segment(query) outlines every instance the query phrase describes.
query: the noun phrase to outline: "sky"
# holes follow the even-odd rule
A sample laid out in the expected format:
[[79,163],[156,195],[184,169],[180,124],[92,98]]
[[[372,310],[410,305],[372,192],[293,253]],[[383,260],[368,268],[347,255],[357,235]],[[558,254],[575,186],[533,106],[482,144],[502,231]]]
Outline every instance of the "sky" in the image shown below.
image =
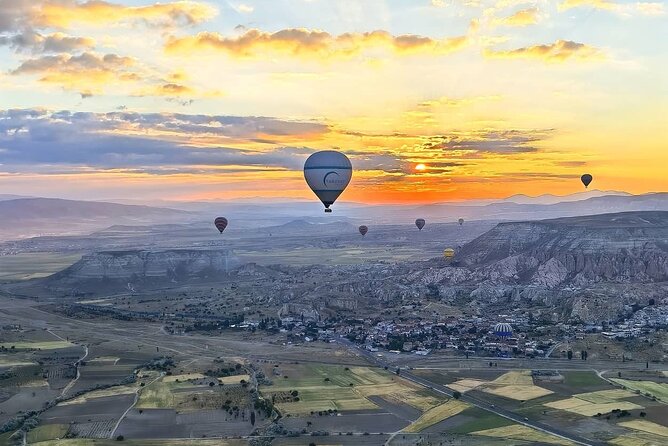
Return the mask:
[[353,162],[354,178],[340,200],[368,203],[423,203],[550,193],[560,195],[583,191],[580,174],[592,173],[594,188],[642,193],[668,191],[668,1],[585,0],[243,0],[237,1],[67,0],[0,0],[0,193],[88,199],[198,200],[314,198],[303,179],[304,159],[317,150],[342,150]]

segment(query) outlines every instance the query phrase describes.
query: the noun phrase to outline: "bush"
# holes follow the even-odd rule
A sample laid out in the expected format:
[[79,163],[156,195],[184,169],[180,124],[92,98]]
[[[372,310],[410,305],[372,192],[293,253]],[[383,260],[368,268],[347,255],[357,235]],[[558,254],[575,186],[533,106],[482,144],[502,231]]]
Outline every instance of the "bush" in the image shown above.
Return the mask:
[[116,441],[122,441],[124,440],[124,436],[123,435],[119,435],[116,437]]

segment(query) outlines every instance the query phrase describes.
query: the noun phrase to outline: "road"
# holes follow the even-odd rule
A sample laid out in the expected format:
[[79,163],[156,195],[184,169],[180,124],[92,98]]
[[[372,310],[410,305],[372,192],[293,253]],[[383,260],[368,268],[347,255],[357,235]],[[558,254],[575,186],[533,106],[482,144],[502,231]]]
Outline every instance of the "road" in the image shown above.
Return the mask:
[[[576,444],[594,446],[604,445],[604,443],[591,440],[561,429],[555,428],[540,422],[534,421],[516,414],[512,412],[498,407],[482,399],[468,395],[462,393],[460,400],[478,408],[495,414],[519,424],[535,429],[539,431],[571,441]],[[415,383],[429,388],[438,393],[454,398],[454,393],[451,389],[422,377],[416,375],[405,369],[401,369],[400,376]],[[360,348],[345,338],[340,338],[339,342],[362,356],[371,363],[382,368],[389,365],[387,362],[368,351]]]

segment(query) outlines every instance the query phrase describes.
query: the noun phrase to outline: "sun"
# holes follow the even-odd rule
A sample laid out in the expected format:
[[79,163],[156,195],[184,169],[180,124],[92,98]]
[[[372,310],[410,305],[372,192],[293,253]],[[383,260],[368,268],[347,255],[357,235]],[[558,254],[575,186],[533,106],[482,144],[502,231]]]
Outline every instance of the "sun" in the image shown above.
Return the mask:
[[415,166],[415,170],[418,171],[425,171],[427,167],[425,164],[421,163]]

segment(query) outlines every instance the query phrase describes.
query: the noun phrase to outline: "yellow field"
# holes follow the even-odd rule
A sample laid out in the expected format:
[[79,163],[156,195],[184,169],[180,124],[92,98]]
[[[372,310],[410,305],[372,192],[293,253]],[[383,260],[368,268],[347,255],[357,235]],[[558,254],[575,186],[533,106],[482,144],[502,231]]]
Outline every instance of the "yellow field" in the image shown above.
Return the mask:
[[70,400],[64,401],[56,405],[63,406],[85,403],[93,399],[114,396],[132,394],[139,388],[138,382],[130,385],[115,386],[110,388],[91,391]]
[[484,392],[520,401],[526,401],[554,393],[552,391],[535,385],[527,386],[520,385],[494,386],[490,386],[483,389]]
[[618,446],[661,446],[666,444],[666,440],[665,437],[652,434],[637,432],[639,433],[626,434],[611,440],[608,440],[608,443]]
[[44,350],[59,349],[71,347],[75,344],[65,341],[37,341],[33,342],[21,341],[13,342],[0,343],[0,347],[3,347],[9,349],[13,346],[16,349],[39,349]]
[[664,383],[659,383],[651,381],[639,381],[620,379],[612,379],[614,382],[634,391],[639,391],[643,394],[648,394],[663,402],[668,402],[668,384]]
[[663,426],[649,421],[641,420],[634,420],[620,423],[618,424],[624,427],[649,433],[665,437],[668,437],[668,427]]
[[26,366],[35,365],[36,363],[31,361],[17,358],[13,357],[17,355],[0,355],[0,367],[13,367]]
[[533,380],[529,370],[521,370],[507,372],[496,379],[490,382],[474,379],[466,379],[458,381],[447,386],[462,393],[477,388],[485,392],[499,396],[521,401],[526,401],[544,396],[554,392],[533,384]]
[[528,442],[536,442],[553,444],[558,445],[573,445],[570,441],[538,431],[522,425],[510,425],[481,431],[473,432],[472,435],[476,435],[499,438],[503,438],[515,440],[520,440]]
[[610,403],[618,401],[622,399],[636,396],[635,394],[626,390],[620,389],[613,389],[609,390],[598,391],[578,394],[572,395],[575,397],[592,403],[599,404]]
[[312,412],[331,410],[351,410],[374,409],[378,407],[375,404],[363,397],[357,392],[351,388],[341,387],[331,385],[329,386],[298,388],[300,401],[294,402],[278,403],[277,406],[282,413],[296,415],[307,415]]
[[[164,378],[162,378],[141,389],[140,396],[138,401],[136,407],[141,409],[158,408],[175,408],[176,401],[173,390],[189,388],[193,388],[192,384],[185,382],[164,382]],[[189,394],[184,393],[184,397]]]
[[162,379],[165,383],[169,383],[179,381],[185,381],[205,378],[205,375],[198,373],[187,373],[189,374],[185,374],[166,376]]
[[117,357],[105,356],[101,356],[103,357],[98,357],[91,359],[86,360],[87,363],[95,363],[93,364],[102,363],[111,363],[115,365],[115,364],[121,359]]
[[529,370],[521,370],[519,371],[510,371],[502,375],[490,383],[498,385],[516,385],[533,386],[533,379]]
[[600,413],[602,414],[610,412],[615,409],[625,410],[642,409],[643,407],[631,402],[625,401],[622,399],[636,396],[632,393],[621,389],[608,390],[579,394],[567,399],[546,403],[545,406],[557,409],[564,410],[586,416],[592,416]]
[[475,379],[463,379],[447,385],[447,387],[460,392],[465,393],[476,388],[488,383],[488,381],[481,380]]
[[248,374],[245,374],[241,375],[235,375],[224,377],[218,378],[218,381],[224,384],[225,385],[240,384],[240,381],[243,380],[247,382],[250,380],[250,376]]
[[458,400],[452,399],[445,403],[431,409],[422,414],[419,418],[404,429],[403,432],[412,433],[420,432],[425,429],[444,420],[460,413],[471,406]]

